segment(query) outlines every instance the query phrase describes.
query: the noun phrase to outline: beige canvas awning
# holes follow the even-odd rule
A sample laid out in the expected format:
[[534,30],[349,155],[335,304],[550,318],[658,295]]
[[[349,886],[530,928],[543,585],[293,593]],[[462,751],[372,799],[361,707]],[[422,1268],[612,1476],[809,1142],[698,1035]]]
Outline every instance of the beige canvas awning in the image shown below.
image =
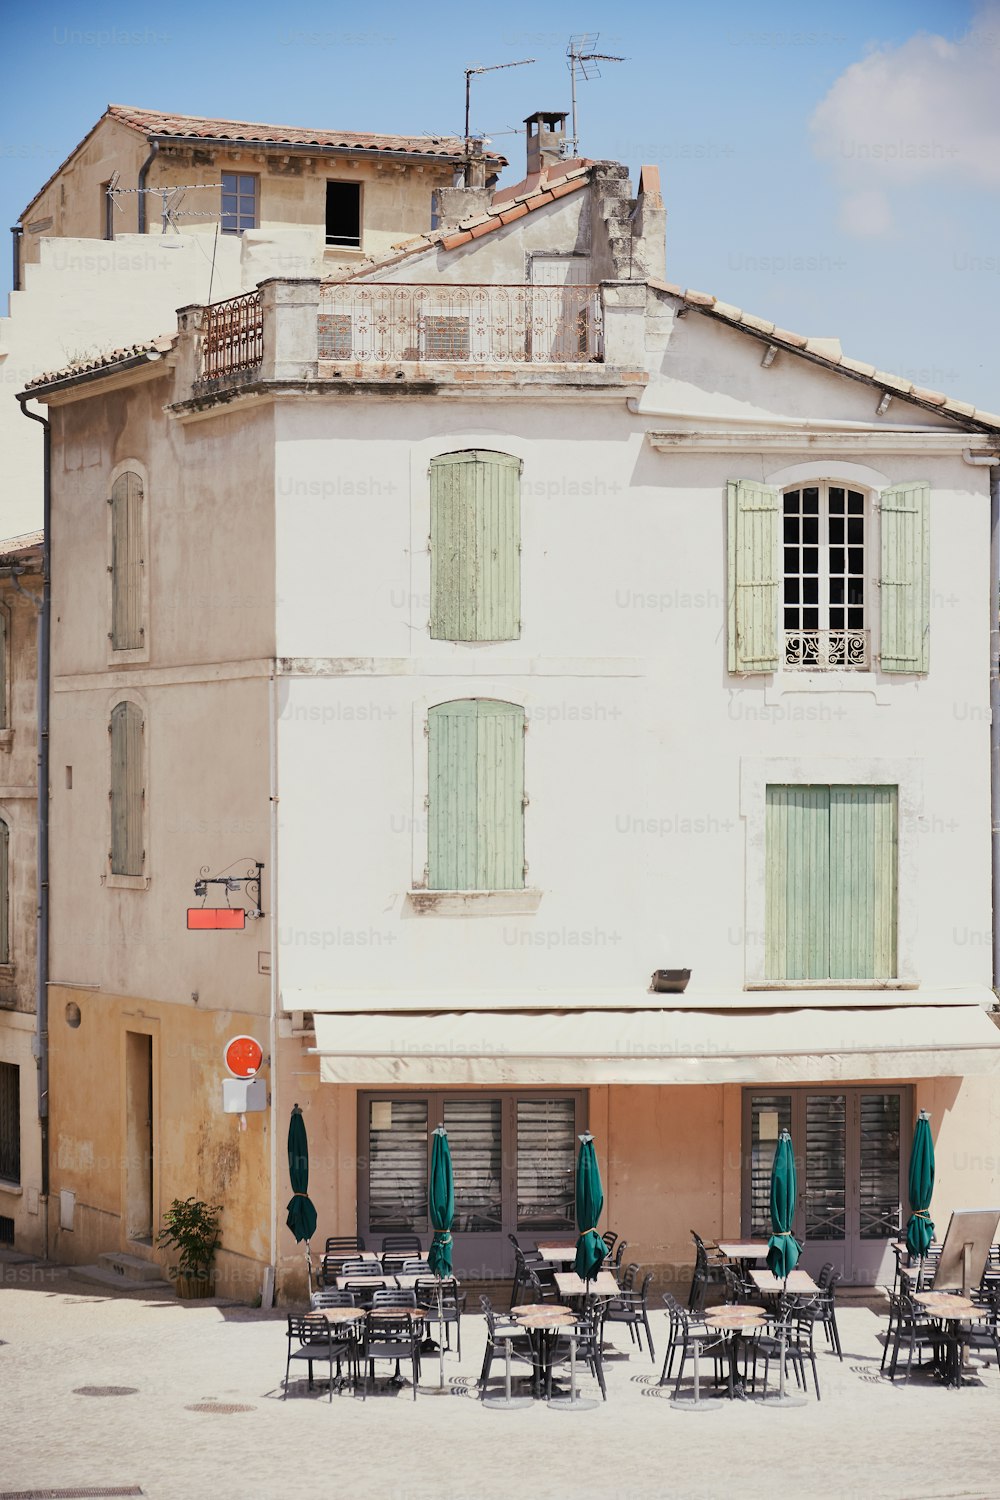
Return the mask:
[[677,1011],[475,1012],[421,1014],[316,1014],[316,1053],[321,1057],[321,1081],[369,1086],[580,1086],[612,1084],[787,1083],[954,1076],[1000,1072],[1000,1031],[981,1007],[909,1004],[878,1009],[802,1009],[792,1012]]

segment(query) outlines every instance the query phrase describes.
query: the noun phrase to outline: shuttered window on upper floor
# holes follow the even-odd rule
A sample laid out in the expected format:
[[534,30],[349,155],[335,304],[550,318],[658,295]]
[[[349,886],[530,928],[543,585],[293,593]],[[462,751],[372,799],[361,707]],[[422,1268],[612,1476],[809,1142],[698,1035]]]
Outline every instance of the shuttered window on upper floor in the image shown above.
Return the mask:
[[524,708],[496,700],[470,699],[440,704],[429,710],[428,885],[437,890],[508,890],[524,888]]
[[8,689],[10,666],[9,662],[10,640],[9,622],[6,610],[0,606],[0,729],[5,729],[9,727],[8,714]]
[[896,786],[771,785],[766,790],[766,973],[775,980],[879,980],[897,977],[897,910],[898,790]]
[[[728,486],[728,670],[738,675],[776,672],[780,666],[809,670],[868,669],[870,661],[864,599],[869,572],[876,573],[874,554],[866,539],[868,507],[861,493],[838,485],[834,479],[784,492],[754,480],[731,481]],[[929,484],[911,482],[888,487],[872,500],[880,522],[881,554],[874,585],[879,646],[877,666],[887,673],[925,674],[929,668]],[[779,607],[784,611],[779,631]]]
[[6,821],[0,820],[0,963],[5,964],[10,963],[10,860],[9,856],[10,846],[9,829]]
[[143,717],[139,706],[130,702],[120,702],[112,710],[110,726],[111,758],[111,787],[110,794],[111,838],[110,861],[112,875],[142,876],[145,859],[143,829],[144,790],[143,779]]
[[129,471],[119,476],[113,484],[111,496],[111,567],[112,601],[111,641],[113,650],[132,650],[144,646],[143,595],[142,584],[144,567],[142,527],[143,484],[139,474]]
[[503,453],[476,450],[442,455],[430,461],[431,638],[456,641],[496,641],[517,639],[520,634],[520,459]]

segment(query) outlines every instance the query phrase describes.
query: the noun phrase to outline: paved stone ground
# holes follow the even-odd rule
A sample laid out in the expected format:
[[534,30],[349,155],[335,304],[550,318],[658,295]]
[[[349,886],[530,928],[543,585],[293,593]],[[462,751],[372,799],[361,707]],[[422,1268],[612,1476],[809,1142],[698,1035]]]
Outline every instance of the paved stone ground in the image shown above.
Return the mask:
[[[346,1494],[357,1500],[655,1500],[665,1496],[711,1500],[762,1493],[836,1500],[921,1500],[925,1497],[1000,1497],[1000,1372],[985,1369],[978,1384],[951,1391],[923,1376],[893,1387],[878,1375],[884,1317],[874,1306],[845,1304],[839,1316],[845,1356],[842,1364],[823,1347],[819,1360],[822,1401],[784,1410],[716,1399],[704,1416],[676,1409],[657,1385],[660,1365],[635,1352],[624,1329],[613,1330],[616,1350],[608,1359],[608,1401],[592,1411],[554,1412],[541,1403],[520,1411],[489,1411],[474,1398],[484,1339],[481,1318],[466,1318],[463,1361],[446,1358],[447,1397],[400,1391],[361,1399],[307,1392],[304,1377],[283,1403],[284,1314],[231,1305],[90,1294],[54,1266],[0,1264],[0,1495],[133,1486],[153,1500],[266,1500]],[[85,1395],[81,1387],[134,1387],[132,1394]],[[191,1411],[204,1402],[250,1408],[229,1413]],[[663,1347],[666,1315],[656,1314],[653,1341]],[[426,1361],[423,1379],[437,1382],[437,1362]]]

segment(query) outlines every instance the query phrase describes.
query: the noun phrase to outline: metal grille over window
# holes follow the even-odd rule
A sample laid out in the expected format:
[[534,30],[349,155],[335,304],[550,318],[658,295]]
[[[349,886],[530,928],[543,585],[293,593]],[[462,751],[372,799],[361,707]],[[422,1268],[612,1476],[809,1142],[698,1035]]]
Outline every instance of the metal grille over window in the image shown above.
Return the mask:
[[754,1095],[751,1104],[750,1192],[750,1230],[752,1238],[766,1238],[771,1232],[770,1209],[770,1185],[773,1162],[780,1131],[791,1128],[791,1095]]
[[20,1072],[18,1064],[0,1063],[0,1178],[12,1183],[20,1183],[21,1173],[20,1148]]
[[846,1232],[846,1096],[842,1094],[819,1094],[807,1096],[806,1103],[806,1188],[804,1195],[806,1239],[843,1240]]
[[373,1231],[391,1232],[410,1231],[420,1233],[428,1231],[428,1108],[426,1099],[395,1099],[390,1101],[372,1100],[369,1104],[369,1224]]
[[882,1239],[891,1237],[901,1223],[902,1206],[900,1194],[900,1097],[898,1093],[862,1094],[860,1104],[860,1233],[862,1239]]
[[864,493],[839,486],[821,485],[787,491],[783,496],[783,612],[785,668],[800,670],[868,670],[870,661],[869,636],[865,611],[866,512]]
[[571,1230],[575,1224],[575,1105],[573,1099],[551,1100],[526,1099],[517,1102],[517,1228],[526,1231]]
[[455,1212],[454,1229],[466,1232],[499,1232],[502,1227],[502,1102],[498,1099],[461,1098],[444,1102],[443,1123],[448,1133],[454,1168]]

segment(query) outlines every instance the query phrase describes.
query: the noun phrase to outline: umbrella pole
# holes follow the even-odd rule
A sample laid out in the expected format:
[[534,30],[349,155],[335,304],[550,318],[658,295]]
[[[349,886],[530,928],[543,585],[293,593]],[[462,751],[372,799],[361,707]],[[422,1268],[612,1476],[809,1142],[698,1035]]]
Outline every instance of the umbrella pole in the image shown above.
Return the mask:
[[438,1280],[438,1333],[439,1355],[439,1388],[444,1389],[444,1333],[442,1280],[439,1273]]

